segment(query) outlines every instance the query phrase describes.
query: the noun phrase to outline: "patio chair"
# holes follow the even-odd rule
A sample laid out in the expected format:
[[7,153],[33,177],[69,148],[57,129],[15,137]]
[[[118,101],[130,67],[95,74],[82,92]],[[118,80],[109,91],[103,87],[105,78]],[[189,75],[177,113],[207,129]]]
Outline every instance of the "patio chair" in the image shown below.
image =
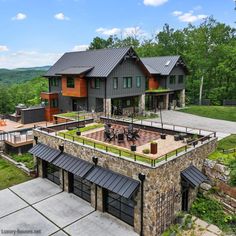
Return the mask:
[[114,140],[115,136],[114,132],[110,132],[109,130],[109,132],[105,131],[104,133],[105,139],[106,142],[108,139],[109,143],[113,138]]
[[140,128],[138,129],[136,129],[133,133],[135,139],[140,138],[139,131],[140,133]]

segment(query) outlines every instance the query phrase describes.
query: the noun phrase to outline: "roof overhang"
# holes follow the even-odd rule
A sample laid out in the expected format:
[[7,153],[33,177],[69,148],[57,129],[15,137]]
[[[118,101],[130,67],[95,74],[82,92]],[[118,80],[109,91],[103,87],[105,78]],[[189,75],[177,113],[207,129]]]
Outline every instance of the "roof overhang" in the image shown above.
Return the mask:
[[82,66],[78,67],[71,67],[63,70],[55,74],[58,75],[78,75],[85,74],[92,70],[95,67],[89,66]]

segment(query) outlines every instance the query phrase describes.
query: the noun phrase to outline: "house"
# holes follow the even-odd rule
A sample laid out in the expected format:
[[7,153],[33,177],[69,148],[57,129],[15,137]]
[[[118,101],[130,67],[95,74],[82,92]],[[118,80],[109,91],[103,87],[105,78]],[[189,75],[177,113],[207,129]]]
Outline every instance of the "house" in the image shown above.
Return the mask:
[[[146,105],[151,109],[156,109],[161,101],[164,101],[166,109],[176,100],[182,105],[184,104],[184,84],[186,68],[181,58],[177,56],[162,58],[146,58],[140,59],[132,47],[127,47],[123,48],[115,48],[65,53],[49,70],[45,76],[49,82],[49,92],[42,92],[41,97],[45,105],[46,120],[51,120],[54,114],[70,111],[74,111],[85,110],[89,111],[104,112],[106,116],[111,114],[124,115],[128,115],[135,112],[142,112],[145,108],[145,94],[147,94]],[[177,100],[177,96],[182,97]],[[164,91],[160,91],[161,87]]]
[[173,108],[177,106],[180,107],[185,107],[185,85],[186,75],[188,74],[188,70],[185,64],[180,56],[164,56],[162,57],[154,57],[140,58],[148,70],[151,75],[149,78],[146,93],[146,108],[152,110],[157,109],[161,106],[162,108],[167,109]]
[[[197,143],[188,144],[175,137],[183,137],[182,130],[186,130],[185,135],[195,138],[196,134],[191,133],[191,129],[179,127],[181,131],[176,131],[177,125],[171,129],[161,129],[160,124],[156,125],[147,121],[143,124],[130,122],[126,120],[120,119],[101,117],[99,122],[109,123],[111,130],[118,132],[122,131],[132,125],[134,129],[140,130],[138,140],[130,141],[125,138],[124,143],[119,143],[117,137],[109,141],[104,140],[104,128],[94,128],[94,121],[90,121],[92,125],[89,131],[81,131],[80,135],[66,135],[66,129],[84,121],[73,121],[69,123],[59,124],[48,127],[38,127],[34,128],[35,146],[29,151],[37,161],[37,172],[40,177],[46,178],[60,186],[62,190],[76,195],[90,204],[95,210],[110,214],[129,225],[140,235],[149,236],[158,236],[174,222],[177,213],[182,210],[187,212],[195,198],[200,184],[208,180],[202,172],[204,160],[215,148],[217,140],[214,133],[199,132]],[[150,144],[150,140],[158,144],[157,155],[141,153]],[[166,139],[162,139],[160,133],[166,133]]]

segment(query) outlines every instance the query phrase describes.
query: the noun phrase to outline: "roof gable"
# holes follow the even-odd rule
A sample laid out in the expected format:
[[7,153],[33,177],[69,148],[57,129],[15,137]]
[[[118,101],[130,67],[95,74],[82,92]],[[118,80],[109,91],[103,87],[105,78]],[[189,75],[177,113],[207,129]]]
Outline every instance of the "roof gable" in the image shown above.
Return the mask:
[[45,77],[56,76],[63,71],[70,71],[70,68],[81,67],[93,68],[87,72],[86,77],[107,77],[115,67],[126,55],[130,50],[133,50],[132,47],[126,47],[124,48],[118,48],[106,49],[94,50],[75,52],[65,53],[48,71],[45,75]]
[[[147,68],[150,73],[153,74],[169,75],[175,66],[179,64],[184,65],[182,66],[186,67],[182,59],[179,55],[174,55],[176,56],[171,56],[153,57],[141,58],[142,61]],[[188,70],[185,67],[186,71]]]

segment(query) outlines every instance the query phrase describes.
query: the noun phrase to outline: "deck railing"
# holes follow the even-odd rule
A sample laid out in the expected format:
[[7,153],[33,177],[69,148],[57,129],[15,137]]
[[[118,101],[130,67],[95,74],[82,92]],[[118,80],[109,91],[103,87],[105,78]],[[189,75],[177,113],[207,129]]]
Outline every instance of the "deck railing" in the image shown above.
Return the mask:
[[[199,145],[204,143],[216,137],[216,133],[214,132],[209,133],[208,135],[202,136],[192,141],[181,147],[171,151],[161,156],[157,157],[153,157],[135,152],[133,152],[125,148],[117,146],[107,143],[100,141],[95,140],[84,136],[72,135],[65,132],[60,132],[64,127],[60,124],[61,129],[55,129],[55,124],[53,128],[49,127],[39,127],[41,126],[36,127],[36,130],[41,131],[50,135],[59,137],[79,144],[85,146],[114,155],[114,154],[121,158],[126,158],[131,159],[135,162],[139,162],[147,164],[153,167],[158,163],[162,161],[168,161],[172,157],[178,156],[181,153],[185,153]],[[145,129],[146,125],[143,125],[142,129]]]

